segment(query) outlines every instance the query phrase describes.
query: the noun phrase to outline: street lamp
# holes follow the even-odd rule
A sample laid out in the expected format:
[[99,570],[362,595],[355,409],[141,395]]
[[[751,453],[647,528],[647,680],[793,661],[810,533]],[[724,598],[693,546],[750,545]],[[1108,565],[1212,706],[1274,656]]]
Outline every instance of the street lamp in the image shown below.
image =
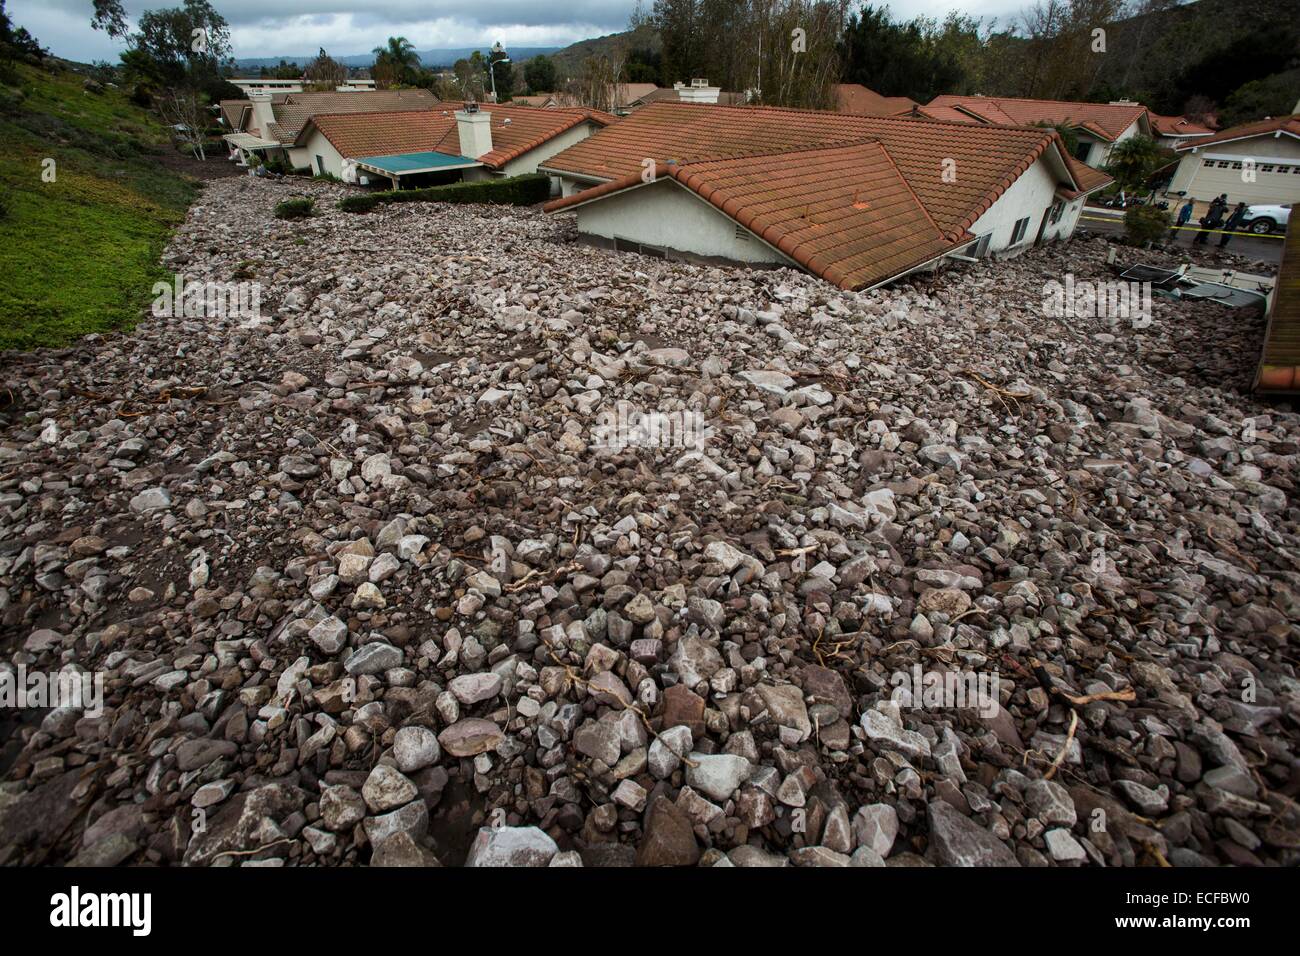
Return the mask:
[[506,52],[499,40],[490,50],[489,63],[489,69],[492,91],[493,101],[496,102],[498,98],[495,83],[495,66],[499,63],[511,63],[511,59],[505,55]]

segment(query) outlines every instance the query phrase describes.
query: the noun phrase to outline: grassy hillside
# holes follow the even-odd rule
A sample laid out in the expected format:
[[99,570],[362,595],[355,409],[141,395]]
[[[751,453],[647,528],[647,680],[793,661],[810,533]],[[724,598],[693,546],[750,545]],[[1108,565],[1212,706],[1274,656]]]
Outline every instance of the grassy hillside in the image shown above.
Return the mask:
[[[162,165],[172,151],[166,131],[144,110],[129,102],[122,90],[107,89],[97,94],[83,90],[84,77],[71,71],[49,73],[21,64],[15,67],[18,84],[0,86],[0,204],[0,297],[0,349],[64,344],[81,335],[129,327],[151,300],[151,285],[167,274],[157,265],[161,248],[197,192],[197,181]],[[56,160],[56,181],[42,181],[44,159]]]

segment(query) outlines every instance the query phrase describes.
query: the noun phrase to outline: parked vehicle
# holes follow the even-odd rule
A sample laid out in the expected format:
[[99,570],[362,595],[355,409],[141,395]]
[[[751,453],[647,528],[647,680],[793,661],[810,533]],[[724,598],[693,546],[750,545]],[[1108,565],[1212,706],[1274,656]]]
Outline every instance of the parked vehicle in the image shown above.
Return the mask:
[[1269,234],[1275,230],[1285,231],[1288,223],[1291,204],[1279,205],[1251,205],[1246,208],[1240,228],[1261,235]]

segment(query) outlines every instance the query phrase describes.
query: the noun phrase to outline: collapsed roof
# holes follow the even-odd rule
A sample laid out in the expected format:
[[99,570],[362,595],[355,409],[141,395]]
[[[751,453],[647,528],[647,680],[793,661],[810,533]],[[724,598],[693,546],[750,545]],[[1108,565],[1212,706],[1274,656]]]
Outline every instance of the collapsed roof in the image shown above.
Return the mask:
[[1058,196],[1071,200],[1108,184],[1110,177],[1069,157],[1057,131],[1035,127],[976,126],[923,119],[877,117],[804,110],[659,103],[645,108],[547,160],[541,169],[603,184],[546,205],[553,213],[645,185],[643,160],[653,158],[656,171],[713,203],[718,209],[810,271],[845,288],[866,288],[906,272],[974,238],[967,231],[1022,173],[1047,152],[1059,173]]

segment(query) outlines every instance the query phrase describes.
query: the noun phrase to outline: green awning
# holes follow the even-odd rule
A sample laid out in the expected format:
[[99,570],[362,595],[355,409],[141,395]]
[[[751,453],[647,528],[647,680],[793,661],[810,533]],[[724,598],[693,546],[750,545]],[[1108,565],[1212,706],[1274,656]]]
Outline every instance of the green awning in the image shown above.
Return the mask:
[[478,161],[464,156],[447,154],[433,151],[416,152],[366,157],[357,159],[358,164],[386,174],[400,175],[468,167],[482,165]]

